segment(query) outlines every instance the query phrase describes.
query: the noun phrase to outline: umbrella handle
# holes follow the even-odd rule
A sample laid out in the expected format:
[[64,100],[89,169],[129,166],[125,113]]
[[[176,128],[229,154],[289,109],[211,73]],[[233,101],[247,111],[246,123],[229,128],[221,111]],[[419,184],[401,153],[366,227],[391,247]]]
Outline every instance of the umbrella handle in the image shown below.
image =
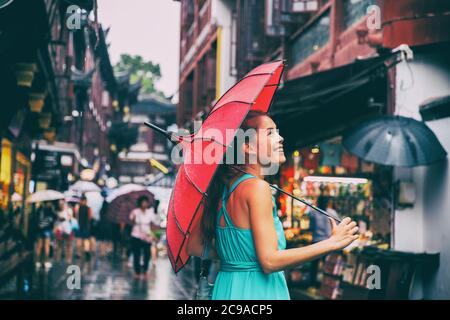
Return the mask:
[[[283,190],[277,186],[273,184],[269,184],[270,187],[275,189],[284,194],[298,201],[299,201],[315,210],[324,215],[335,220],[335,221],[339,223],[342,221],[341,220],[331,215],[327,212],[308,202],[295,196],[290,193]],[[235,166],[230,166],[237,170],[243,173],[248,174],[250,174],[249,173]]]

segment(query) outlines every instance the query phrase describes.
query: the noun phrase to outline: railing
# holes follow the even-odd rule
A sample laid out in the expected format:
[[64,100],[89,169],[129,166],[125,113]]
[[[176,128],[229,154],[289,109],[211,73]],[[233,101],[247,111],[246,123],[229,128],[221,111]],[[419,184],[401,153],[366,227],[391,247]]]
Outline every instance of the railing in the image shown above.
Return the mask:
[[199,12],[198,26],[199,34],[203,28],[207,25],[210,19],[210,1],[208,0],[206,0],[203,5],[200,9]]

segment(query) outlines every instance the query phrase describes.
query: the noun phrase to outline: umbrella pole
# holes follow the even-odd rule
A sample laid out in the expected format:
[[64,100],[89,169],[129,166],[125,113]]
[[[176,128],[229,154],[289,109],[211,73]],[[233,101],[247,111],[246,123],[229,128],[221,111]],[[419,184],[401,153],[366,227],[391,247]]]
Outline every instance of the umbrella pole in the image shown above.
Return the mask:
[[287,195],[298,201],[299,201],[317,211],[323,214],[328,217],[333,219],[340,224],[341,220],[331,215],[325,211],[304,200],[297,197],[283,190],[277,186],[272,184],[269,184],[270,186],[271,187],[286,195]]
[[[335,221],[339,223],[342,221],[341,220],[331,215],[327,212],[308,202],[295,196],[290,193],[283,190],[277,186],[273,184],[269,184],[270,187],[275,189],[284,194],[296,200],[301,202],[306,205],[324,215],[335,220]],[[235,169],[243,173],[249,174],[249,173],[235,166],[231,166]]]
[[[341,222],[341,220],[331,215],[324,210],[321,209],[308,202],[293,195],[272,184],[268,184],[271,185],[269,186],[288,196],[298,201],[299,201],[313,209],[326,216],[333,219],[339,223]],[[169,140],[175,144],[182,141],[183,138],[179,136],[172,132],[167,131],[153,124],[148,122],[144,122],[144,124],[148,126],[152,129],[166,136]],[[244,173],[248,174],[249,173],[235,166],[231,166],[235,169]]]
[[177,135],[173,132],[170,132],[159,127],[149,122],[145,122],[143,123],[152,129],[164,135],[175,145],[182,141],[183,138],[182,137]]

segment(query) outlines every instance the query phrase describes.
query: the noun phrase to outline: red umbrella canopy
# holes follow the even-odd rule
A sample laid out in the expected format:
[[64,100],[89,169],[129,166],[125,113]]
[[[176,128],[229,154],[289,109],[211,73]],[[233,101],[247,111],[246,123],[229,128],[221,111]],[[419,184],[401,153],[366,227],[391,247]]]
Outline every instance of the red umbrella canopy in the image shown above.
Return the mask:
[[[217,102],[198,131],[181,142],[183,149],[183,164],[180,165],[169,203],[167,221],[168,254],[174,271],[178,272],[187,263],[189,256],[186,251],[186,239],[192,229],[201,217],[203,202],[206,192],[220,161],[224,156],[226,149],[231,143],[237,131],[250,110],[268,112],[274,94],[278,86],[284,67],[284,61],[275,61],[260,65],[251,71],[223,95]],[[199,154],[198,150],[206,151],[207,149],[216,151],[208,155],[213,156],[214,162],[203,158],[205,152]]]
[[117,223],[123,223],[130,224],[129,215],[131,211],[137,207],[137,201],[141,196],[145,196],[149,199],[150,205],[153,205],[154,200],[154,196],[149,190],[144,189],[142,190],[132,191],[128,193],[120,195],[113,200],[111,202],[108,206],[107,211],[107,216],[110,221]]

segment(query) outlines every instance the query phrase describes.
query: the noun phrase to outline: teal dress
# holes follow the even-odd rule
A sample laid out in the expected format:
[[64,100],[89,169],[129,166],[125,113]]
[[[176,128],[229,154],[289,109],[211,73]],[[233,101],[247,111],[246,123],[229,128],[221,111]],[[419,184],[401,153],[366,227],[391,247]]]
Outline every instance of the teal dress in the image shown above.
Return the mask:
[[[221,267],[216,279],[212,294],[212,300],[290,300],[289,293],[284,273],[284,271],[280,271],[267,274],[263,272],[258,262],[251,229],[246,229],[235,227],[226,209],[226,203],[230,195],[242,181],[255,177],[249,174],[245,174],[236,180],[231,187],[229,191],[225,188],[222,198],[222,205],[218,213],[216,229],[216,249],[221,261]],[[286,240],[281,222],[277,215],[275,200],[272,196],[274,202],[273,217],[278,240],[278,249],[283,251],[286,247]],[[224,215],[225,227],[221,226],[220,224],[222,214]]]

